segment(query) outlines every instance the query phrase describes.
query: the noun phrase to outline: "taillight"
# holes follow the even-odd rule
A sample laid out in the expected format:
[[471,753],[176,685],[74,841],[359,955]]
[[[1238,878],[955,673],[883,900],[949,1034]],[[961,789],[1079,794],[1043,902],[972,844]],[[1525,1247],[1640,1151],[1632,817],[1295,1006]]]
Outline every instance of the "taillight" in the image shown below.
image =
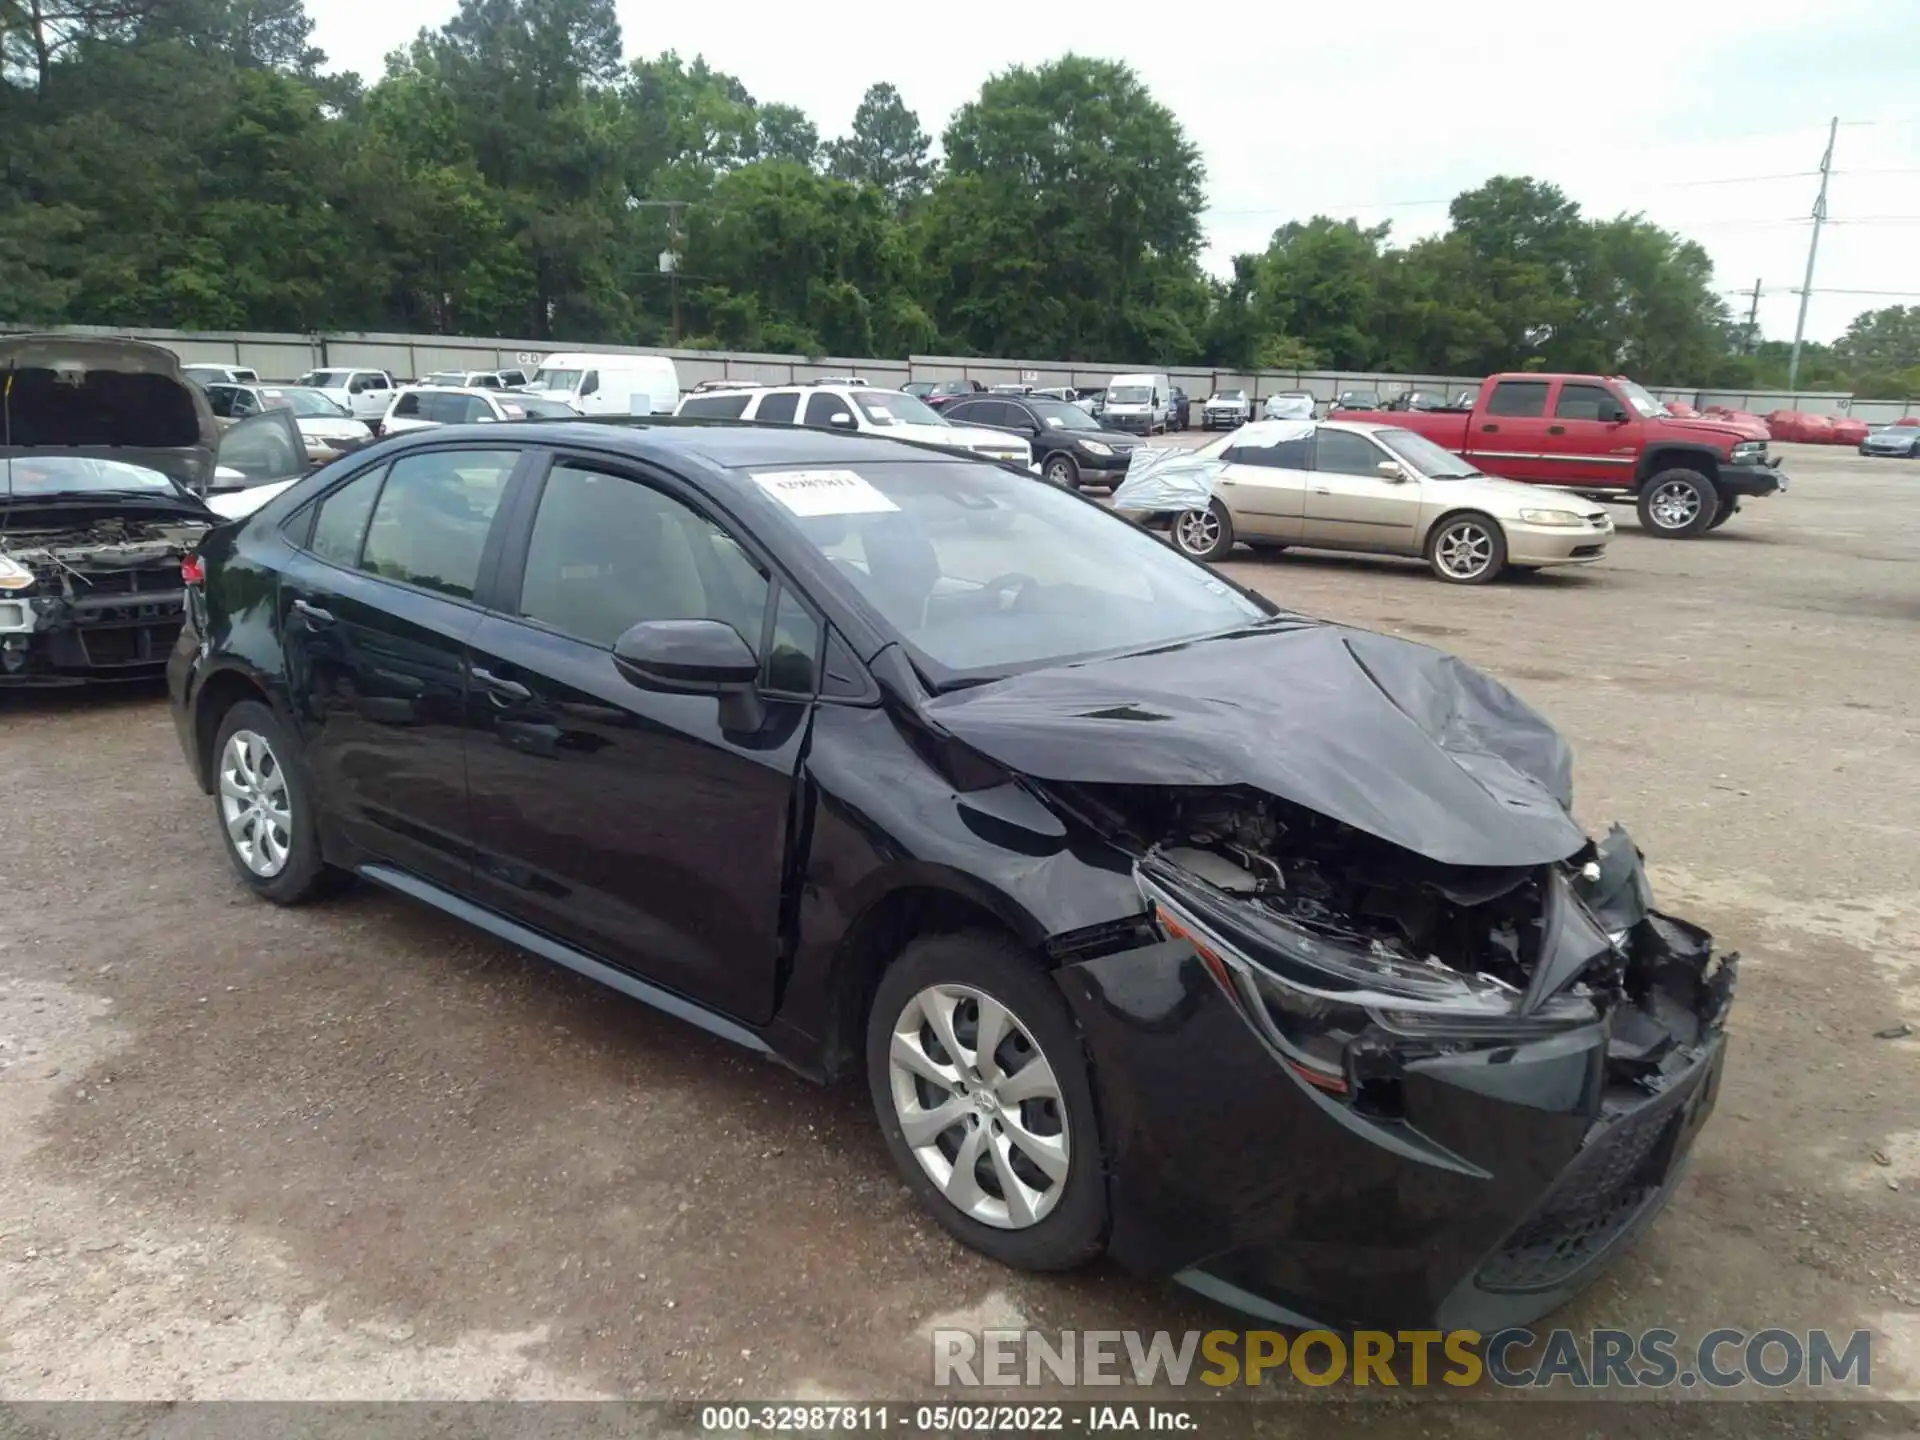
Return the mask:
[[197,554],[188,553],[181,559],[181,577],[184,585],[196,587],[205,585],[205,571],[203,562]]

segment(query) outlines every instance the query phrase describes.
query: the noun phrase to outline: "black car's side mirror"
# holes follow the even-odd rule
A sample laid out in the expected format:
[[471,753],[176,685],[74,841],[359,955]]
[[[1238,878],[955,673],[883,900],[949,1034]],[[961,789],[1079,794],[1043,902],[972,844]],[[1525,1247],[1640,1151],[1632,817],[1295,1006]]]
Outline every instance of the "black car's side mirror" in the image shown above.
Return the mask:
[[625,679],[639,688],[670,693],[716,695],[721,701],[720,721],[727,730],[757,730],[762,712],[755,687],[760,667],[757,655],[733,627],[719,620],[646,620],[631,627],[615,641],[613,663]]

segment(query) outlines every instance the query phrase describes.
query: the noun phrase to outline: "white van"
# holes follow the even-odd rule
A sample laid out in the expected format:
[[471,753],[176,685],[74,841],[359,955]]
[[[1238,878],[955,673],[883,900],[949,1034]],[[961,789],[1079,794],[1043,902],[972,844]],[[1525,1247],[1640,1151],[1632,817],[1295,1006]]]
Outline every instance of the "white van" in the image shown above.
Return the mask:
[[1172,387],[1166,374],[1141,373],[1116,375],[1108,384],[1100,417],[1104,426],[1112,430],[1137,432],[1150,435],[1168,428]]
[[671,359],[661,356],[583,353],[550,355],[543,361],[527,389],[565,403],[582,415],[671,415],[681,399],[677,371]]

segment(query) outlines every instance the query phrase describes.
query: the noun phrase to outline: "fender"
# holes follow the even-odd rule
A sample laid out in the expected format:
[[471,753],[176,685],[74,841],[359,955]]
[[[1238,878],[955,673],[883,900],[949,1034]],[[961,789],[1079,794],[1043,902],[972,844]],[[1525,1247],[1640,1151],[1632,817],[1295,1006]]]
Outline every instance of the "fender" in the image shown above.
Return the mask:
[[1719,468],[1727,458],[1710,446],[1695,442],[1660,440],[1647,445],[1635,467],[1635,481],[1637,486],[1660,470],[1673,467],[1670,461],[1674,459],[1682,460],[1706,474],[1709,479],[1717,478]]

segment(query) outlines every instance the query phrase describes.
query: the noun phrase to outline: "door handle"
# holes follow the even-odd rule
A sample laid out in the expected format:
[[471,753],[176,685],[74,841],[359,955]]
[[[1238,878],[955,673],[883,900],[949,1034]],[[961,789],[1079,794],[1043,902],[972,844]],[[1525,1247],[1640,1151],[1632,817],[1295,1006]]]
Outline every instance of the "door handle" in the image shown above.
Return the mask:
[[1329,495],[1332,493],[1330,487],[1320,486],[1314,486],[1314,493],[1321,495]]
[[1547,433],[1551,435],[1560,435],[1566,433],[1564,426],[1555,424],[1548,427]]
[[1499,426],[1495,423],[1484,423],[1480,428],[1483,433],[1498,432]]
[[500,678],[480,667],[470,667],[471,678],[497,699],[522,701],[530,699],[532,694],[528,687],[513,681]]
[[335,617],[325,609],[314,605],[303,599],[297,598],[292,601],[292,608],[312,629],[333,624]]

